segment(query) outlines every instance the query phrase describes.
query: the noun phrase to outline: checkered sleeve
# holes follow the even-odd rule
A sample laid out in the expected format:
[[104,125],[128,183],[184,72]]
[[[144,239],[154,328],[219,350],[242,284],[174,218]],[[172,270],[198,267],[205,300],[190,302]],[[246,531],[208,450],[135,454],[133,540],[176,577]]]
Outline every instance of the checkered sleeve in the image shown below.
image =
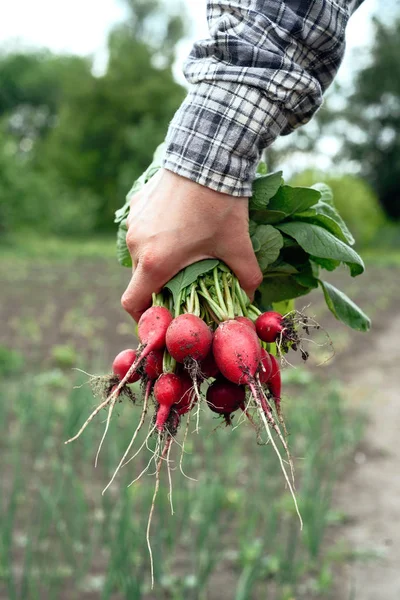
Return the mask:
[[195,44],[185,64],[184,73],[190,85],[189,93],[175,115],[168,130],[166,151],[163,164],[165,168],[215,190],[237,196],[249,196],[261,151],[272,143],[278,136],[287,134],[308,121],[321,104],[323,93],[332,81],[340,64],[345,49],[345,29],[349,16],[363,0],[207,0],[210,37]]

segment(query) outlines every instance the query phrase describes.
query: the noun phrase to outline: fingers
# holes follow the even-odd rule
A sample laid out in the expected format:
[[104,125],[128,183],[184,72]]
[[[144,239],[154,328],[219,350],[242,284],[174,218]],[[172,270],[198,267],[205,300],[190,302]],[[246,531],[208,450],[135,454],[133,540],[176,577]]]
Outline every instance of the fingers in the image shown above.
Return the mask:
[[238,278],[241,286],[244,290],[251,300],[253,300],[255,291],[264,279],[252,247],[250,239],[244,241],[236,244],[235,247],[230,249],[225,258],[221,256],[221,258],[232,270]]
[[148,268],[144,262],[140,260],[134,272],[129,284],[121,299],[121,303],[124,309],[132,316],[135,321],[138,321],[143,312],[151,305],[152,294],[159,292],[168,279],[164,279],[157,269]]

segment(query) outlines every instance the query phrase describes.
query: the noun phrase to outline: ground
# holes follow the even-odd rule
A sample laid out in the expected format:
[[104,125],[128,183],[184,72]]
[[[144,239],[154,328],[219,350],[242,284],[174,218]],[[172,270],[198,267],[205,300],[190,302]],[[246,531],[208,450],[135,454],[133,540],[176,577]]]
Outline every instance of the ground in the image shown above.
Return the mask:
[[[108,259],[99,259],[97,250],[82,259],[82,248],[56,247],[57,255],[5,253],[0,264],[3,297],[0,307],[0,346],[16,350],[27,374],[32,373],[32,391],[25,385],[15,397],[5,386],[0,406],[1,446],[6,469],[1,477],[8,502],[0,505],[0,600],[96,600],[102,587],[104,599],[264,600],[266,588],[269,600],[308,600],[329,597],[333,600],[393,600],[400,597],[397,569],[400,560],[399,497],[397,434],[400,416],[397,387],[400,324],[397,297],[399,262],[371,262],[364,277],[352,279],[343,271],[332,278],[374,318],[372,334],[353,333],[336,322],[315,292],[310,309],[331,334],[337,353],[322,367],[315,366],[323,357],[315,347],[309,368],[303,371],[320,383],[288,388],[287,411],[291,410],[303,449],[297,465],[303,476],[309,472],[308,491],[303,501],[309,526],[301,538],[273,458],[259,454],[252,437],[235,438],[244,441],[243,452],[236,448],[229,463],[225,431],[220,429],[212,437],[206,436],[188,466],[201,471],[203,482],[197,489],[181,479],[176,492],[177,502],[192,515],[184,528],[179,520],[171,527],[167,503],[161,505],[164,535],[154,538],[171,560],[163,576],[161,596],[141,589],[134,574],[147,572],[141,540],[143,510],[133,520],[124,514],[135,506],[147,510],[151,488],[139,487],[134,496],[122,495],[123,485],[111,492],[112,502],[102,502],[100,492],[126,436],[126,416],[116,421],[117,434],[103,456],[104,464],[94,473],[91,462],[101,423],[68,453],[61,444],[93,402],[83,394],[66,400],[70,367],[78,365],[103,371],[118,351],[135,343],[132,323],[120,308],[119,299],[130,273],[117,267],[111,257],[114,249],[107,247]],[[347,421],[343,414],[325,404],[322,396],[334,382],[341,382],[352,414],[368,415],[362,442],[355,447],[361,415]],[[17,515],[14,531],[13,484],[20,469],[25,476],[16,493]],[[46,394],[50,388],[56,401],[50,406],[45,396],[34,397],[35,385]],[[17,581],[25,577],[18,592],[14,590],[7,565],[9,560]],[[6,352],[1,358],[4,370],[13,369],[14,358]],[[34,540],[34,564],[29,571],[29,539]],[[330,483],[342,475],[331,500]],[[113,518],[113,528],[105,528],[103,520],[107,515]],[[276,516],[281,528],[278,535],[270,516]],[[48,593],[39,592],[41,580],[46,582]],[[64,532],[73,531],[73,546]]]
[[334,596],[335,600],[349,599],[356,600],[394,600],[400,597],[399,565],[400,561],[400,481],[398,474],[400,459],[400,449],[398,439],[400,427],[399,360],[400,316],[396,315],[387,319],[385,326],[361,352],[354,353],[351,360],[351,370],[345,369],[349,397],[361,405],[368,407],[368,422],[363,441],[357,451],[345,477],[338,486],[335,503],[337,508],[346,514],[346,524],[336,535],[347,544],[358,560],[349,562],[341,572]]

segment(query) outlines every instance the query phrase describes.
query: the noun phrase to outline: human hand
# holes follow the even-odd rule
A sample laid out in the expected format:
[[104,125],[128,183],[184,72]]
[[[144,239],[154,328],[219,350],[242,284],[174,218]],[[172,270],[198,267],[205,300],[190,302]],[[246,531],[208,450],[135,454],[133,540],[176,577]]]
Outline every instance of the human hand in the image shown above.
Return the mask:
[[131,280],[121,299],[122,307],[137,321],[150,304],[152,292],[157,292],[180,270],[193,263],[206,258],[217,258],[223,261],[237,276],[243,289],[251,298],[262,280],[262,274],[254,254],[248,230],[248,198],[230,196],[205,187],[165,169],[161,169],[131,200],[131,207],[127,222],[128,227],[127,244],[132,258],[133,272]]

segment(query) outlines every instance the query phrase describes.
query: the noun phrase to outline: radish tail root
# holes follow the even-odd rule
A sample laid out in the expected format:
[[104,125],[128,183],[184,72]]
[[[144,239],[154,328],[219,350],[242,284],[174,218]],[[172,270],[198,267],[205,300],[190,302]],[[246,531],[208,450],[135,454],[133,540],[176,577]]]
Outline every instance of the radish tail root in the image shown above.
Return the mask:
[[114,480],[131,448],[136,438],[144,423],[147,412],[148,403],[151,391],[152,383],[149,381],[146,386],[146,388],[143,407],[141,417],[138,425],[125,452],[120,461],[112,477],[107,485],[102,492],[103,496],[104,494],[110,486]]
[[[292,482],[293,480],[293,487],[295,482],[294,475],[294,466],[286,439],[282,434],[273,416],[272,410],[268,402],[268,400],[261,385],[257,381],[257,387],[255,388],[259,393],[260,402],[266,416],[271,426],[277,434],[285,450],[289,464],[291,472]],[[287,435],[286,426],[284,430],[286,436]]]
[[131,366],[122,380],[118,384],[113,391],[91,414],[82,426],[76,435],[66,441],[65,444],[71,443],[72,442],[79,438],[88,425],[99,412],[110,403],[117,397],[119,396],[121,390],[125,385],[133,373],[135,372],[142,361],[149,353],[151,351],[151,347],[152,346],[148,345],[143,347],[138,357]]
[[258,407],[258,410],[260,417],[264,424],[267,434],[272,445],[278,457],[283,474],[292,496],[296,511],[300,522],[300,527],[302,531],[303,528],[303,523],[302,519],[297,502],[296,495],[285,468],[283,460],[271,432],[270,425],[269,421],[267,417],[263,406],[261,400],[260,396],[254,384],[250,384],[249,386],[251,390]]
[[189,476],[184,472],[183,467],[183,459],[185,451],[185,446],[188,434],[190,424],[191,412],[190,410],[187,416],[187,420],[184,435],[182,442],[181,449],[182,447],[181,454],[179,463],[179,467],[180,471],[184,477],[192,481],[197,481],[197,480]]
[[159,458],[156,469],[156,480],[152,502],[148,519],[146,534],[146,539],[150,558],[151,580],[151,589],[154,589],[154,567],[152,550],[150,540],[150,532],[151,524],[155,506],[155,502],[157,497],[158,492],[160,483],[160,472],[163,461],[166,455],[168,455],[171,444],[173,438],[168,437],[161,455]]
[[[170,503],[171,513],[171,515],[174,515],[173,498],[173,493],[172,478],[170,460],[170,454],[172,446],[172,442],[169,446],[166,459],[167,463],[167,469],[169,485],[169,491],[168,495]],[[170,439],[173,440],[173,438],[171,435]]]
[[106,437],[111,419],[112,413],[116,403],[118,400],[119,394],[117,394],[114,399],[110,402],[108,412],[105,429],[98,448],[95,459],[95,469],[97,466],[98,460],[103,443]]

